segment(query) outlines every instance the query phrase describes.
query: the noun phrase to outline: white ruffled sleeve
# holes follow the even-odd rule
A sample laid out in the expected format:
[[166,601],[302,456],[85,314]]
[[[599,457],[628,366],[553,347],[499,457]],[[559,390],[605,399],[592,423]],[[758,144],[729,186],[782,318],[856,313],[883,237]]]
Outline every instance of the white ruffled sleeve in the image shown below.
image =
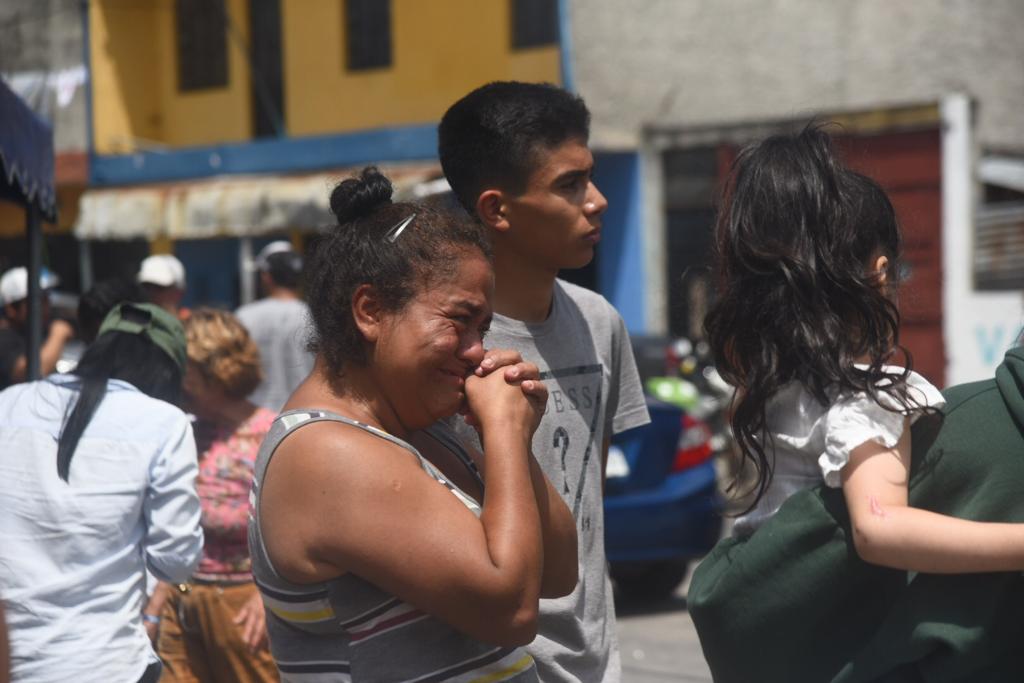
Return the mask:
[[[860,393],[840,397],[830,407],[826,416],[825,435],[825,449],[817,461],[826,485],[833,488],[841,487],[840,471],[847,463],[852,450],[869,441],[874,441],[887,448],[895,447],[903,433],[907,411],[903,410],[897,400],[883,391],[878,397],[885,407],[866,394]],[[939,390],[917,373],[911,372],[907,379],[907,385],[911,396],[919,405],[940,408],[945,405],[945,400]],[[910,423],[914,422],[923,413],[915,411],[910,414]]]

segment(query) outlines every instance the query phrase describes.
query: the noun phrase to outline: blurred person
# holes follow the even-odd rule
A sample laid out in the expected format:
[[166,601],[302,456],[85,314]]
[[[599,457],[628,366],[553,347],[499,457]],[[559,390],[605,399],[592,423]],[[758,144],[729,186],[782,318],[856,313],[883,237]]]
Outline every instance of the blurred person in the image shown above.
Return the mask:
[[303,264],[302,256],[293,250],[289,242],[281,240],[270,243],[260,251],[256,260],[263,299],[240,307],[235,313],[248,330],[259,349],[264,375],[264,379],[249,398],[259,406],[278,412],[292,392],[312,371],[314,357],[306,348],[306,338],[309,322],[308,308],[300,296],[300,282]]
[[[593,259],[607,202],[592,180],[594,161],[588,145],[589,113],[581,98],[553,85],[496,81],[472,91],[449,108],[439,124],[439,155],[444,173],[463,208],[483,224],[493,239],[495,271],[494,316],[488,339],[495,346],[513,349],[537,366],[552,383],[551,399],[533,439],[533,450],[549,480],[555,482],[574,514],[580,538],[579,583],[572,595],[560,600],[542,602],[537,639],[527,648],[536,660],[541,681],[619,682],[621,675],[614,606],[604,547],[603,484],[611,435],[650,422],[626,327],[619,313],[600,295],[557,278],[561,268],[581,268]],[[465,438],[474,436],[462,427]]]
[[[539,597],[567,595],[576,583],[576,536],[571,514],[530,454],[529,442],[548,395],[534,365],[519,362],[519,355],[484,349],[493,279],[486,236],[466,215],[443,213],[419,204],[391,203],[391,183],[373,168],[336,186],[330,202],[339,224],[320,242],[307,267],[307,288],[317,361],[312,375],[293,393],[260,449],[252,495],[254,517],[249,527],[254,576],[266,606],[271,647],[284,681],[538,681],[532,658],[520,648],[534,638]],[[463,409],[483,433],[483,454],[465,447],[442,420]]]
[[171,254],[159,254],[147,257],[142,261],[137,277],[137,282],[142,286],[148,301],[161,307],[181,319],[187,318],[188,310],[181,307],[181,301],[184,295],[186,287],[186,276],[185,269],[181,261]]
[[[716,227],[721,292],[705,323],[719,372],[737,391],[730,422],[743,456],[756,473],[755,500],[692,576],[687,602],[715,681],[1021,681],[1024,659],[1019,654],[1020,612],[1024,604],[1024,527],[1022,499],[1024,480],[1019,417],[1022,413],[1020,357],[1009,357],[1000,381],[949,394],[959,399],[956,408],[912,367],[911,355],[899,342],[900,314],[896,304],[902,240],[895,211],[881,186],[841,164],[824,129],[810,125],[799,133],[772,136],[742,151],[732,169]],[[916,423],[940,423],[944,406],[950,419],[929,451]],[[756,657],[738,656],[750,650],[751,637],[757,640]],[[1010,657],[1010,671],[991,666]],[[994,467],[978,469],[978,456]]]
[[157,617],[145,598],[146,569],[165,582],[185,581],[196,565],[202,545],[199,499],[195,491],[196,456],[193,432],[187,416],[177,407],[186,357],[185,333],[177,319],[153,304],[122,304],[106,317],[96,340],[88,347],[73,373],[13,386],[0,393],[0,593],[6,603],[14,681],[156,681],[161,669],[146,630]]
[[[0,279],[0,303],[3,307],[5,324],[0,327],[0,390],[16,383],[24,382],[27,377],[28,365],[28,273],[25,267],[16,267],[7,271]],[[68,321],[61,319],[50,320],[50,307],[48,292],[59,283],[59,277],[44,268],[40,274],[40,287],[42,291],[42,316],[44,328],[44,338],[40,351],[40,374],[44,376],[53,372],[67,343],[75,336],[74,328]]]
[[140,303],[146,301],[146,295],[138,284],[125,278],[113,277],[96,283],[80,297],[77,310],[79,339],[86,344],[90,344],[95,340],[100,326],[108,313],[118,304],[124,302]]
[[205,543],[199,564],[189,581],[175,586],[161,585],[155,594],[157,603],[165,600],[157,649],[165,666],[163,682],[277,681],[276,667],[267,649],[265,620],[262,602],[253,582],[247,541],[248,499],[257,452],[276,415],[245,399],[261,379],[258,350],[241,323],[230,312],[198,307],[185,322],[188,362],[183,385],[186,406],[197,418],[195,429],[199,455],[197,488],[201,502]]
[[[98,334],[100,326],[110,311],[122,302],[144,303],[147,298],[141,286],[129,278],[115,276],[97,282],[79,298],[77,309],[78,331],[78,341],[85,345],[91,344]],[[151,598],[158,581],[151,573],[147,573],[146,595]],[[155,617],[149,614],[146,627],[151,636],[155,636],[156,628]],[[69,349],[73,358],[75,349]],[[68,353],[65,353],[63,358],[67,359]]]

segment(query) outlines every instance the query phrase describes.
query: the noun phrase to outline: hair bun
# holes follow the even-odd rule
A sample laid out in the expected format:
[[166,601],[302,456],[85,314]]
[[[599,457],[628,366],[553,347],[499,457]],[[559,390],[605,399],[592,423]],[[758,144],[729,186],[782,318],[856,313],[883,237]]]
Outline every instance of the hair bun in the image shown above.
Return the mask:
[[339,183],[331,193],[330,206],[340,225],[347,223],[367,215],[379,206],[391,203],[393,188],[391,182],[375,167],[371,166],[363,169],[358,177],[349,178]]

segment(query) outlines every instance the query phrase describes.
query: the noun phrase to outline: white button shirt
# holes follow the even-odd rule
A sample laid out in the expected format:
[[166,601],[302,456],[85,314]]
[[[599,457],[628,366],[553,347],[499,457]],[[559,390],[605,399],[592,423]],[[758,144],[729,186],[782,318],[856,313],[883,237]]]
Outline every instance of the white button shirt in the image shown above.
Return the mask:
[[57,475],[56,454],[61,425],[77,393],[78,377],[53,375],[45,380],[12,386],[0,393],[0,597],[6,605],[14,681],[137,681],[154,656],[140,616],[145,603],[146,568],[163,581],[180,582],[188,579],[199,559],[203,542],[199,503],[194,484],[197,472],[196,451],[191,425],[182,410],[148,396],[124,381],[111,381],[72,458],[68,483]]

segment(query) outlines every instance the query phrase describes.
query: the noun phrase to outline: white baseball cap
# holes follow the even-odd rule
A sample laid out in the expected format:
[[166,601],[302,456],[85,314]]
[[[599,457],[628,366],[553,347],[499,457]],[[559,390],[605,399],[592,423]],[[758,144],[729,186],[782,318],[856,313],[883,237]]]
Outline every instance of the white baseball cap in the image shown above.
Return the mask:
[[285,253],[294,251],[293,245],[289,241],[283,240],[276,240],[263,247],[257,255],[255,259],[255,264],[258,270],[266,270],[268,267],[268,260],[270,256],[280,253]]
[[180,290],[185,290],[185,270],[183,264],[173,255],[164,254],[150,256],[142,261],[137,279],[140,284],[150,284],[165,287],[173,286]]
[[[26,267],[17,267],[9,270],[0,277],[0,305],[6,305],[16,303],[28,297],[28,273]],[[59,284],[60,280],[58,276],[45,267],[40,270],[40,287],[44,290],[52,288]]]

